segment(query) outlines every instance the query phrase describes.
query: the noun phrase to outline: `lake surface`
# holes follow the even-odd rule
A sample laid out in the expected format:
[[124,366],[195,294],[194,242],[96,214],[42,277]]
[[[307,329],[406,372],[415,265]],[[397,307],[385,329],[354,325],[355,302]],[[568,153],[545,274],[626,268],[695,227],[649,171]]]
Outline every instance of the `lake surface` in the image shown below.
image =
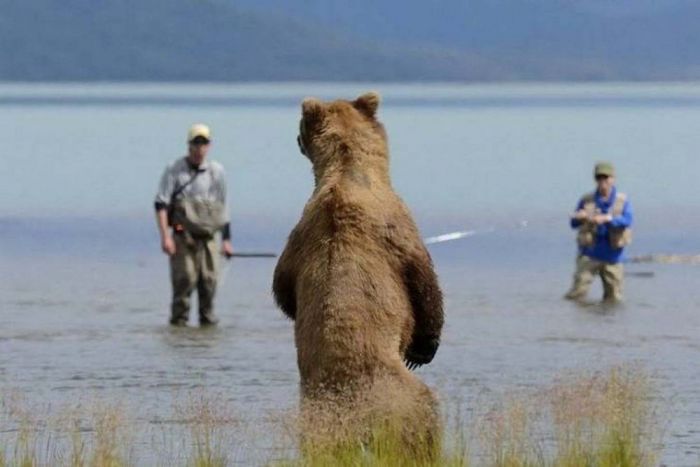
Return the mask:
[[[700,156],[700,85],[645,85],[410,86],[387,85],[0,85],[0,133],[3,180],[0,184],[0,392],[18,391],[32,404],[55,407],[86,399],[120,401],[139,422],[148,425],[172,417],[173,400],[193,390],[208,390],[260,421],[271,411],[294,408],[299,392],[291,323],[273,305],[270,289],[275,260],[236,259],[227,266],[216,304],[223,323],[215,330],[170,329],[167,324],[169,291],[167,261],[160,251],[152,211],[153,196],[164,165],[185,152],[185,133],[191,123],[205,121],[215,132],[211,156],[227,168],[236,250],[279,252],[313,187],[310,166],[296,148],[300,100],[305,96],[354,97],[366,89],[376,89],[385,97],[379,114],[390,136],[393,184],[412,210],[425,237],[458,230],[476,230],[471,238],[430,246],[446,298],[446,322],[442,345],[434,362],[417,372],[447,400],[463,399],[470,406],[512,390],[544,387],[563,372],[597,370],[620,364],[640,364],[655,376],[671,419],[664,436],[663,462],[675,466],[700,464],[700,266],[629,264],[625,305],[612,311],[574,305],[561,299],[573,274],[575,246],[566,220],[581,194],[592,189],[592,165],[603,158],[616,163],[619,188],[630,196],[636,218],[634,244],[627,249],[630,256],[654,253],[700,253]],[[149,440],[135,444],[136,458],[148,466]],[[264,450],[265,436],[248,450]],[[596,283],[591,299],[603,293]],[[256,463],[244,454],[240,463]]]

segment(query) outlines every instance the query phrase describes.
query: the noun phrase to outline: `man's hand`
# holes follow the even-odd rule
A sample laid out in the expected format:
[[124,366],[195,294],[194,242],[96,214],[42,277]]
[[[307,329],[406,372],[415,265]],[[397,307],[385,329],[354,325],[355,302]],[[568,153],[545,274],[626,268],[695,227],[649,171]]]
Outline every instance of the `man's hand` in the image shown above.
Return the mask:
[[176,252],[176,248],[175,243],[172,237],[168,233],[161,238],[161,248],[163,252],[169,256],[173,256]]
[[233,255],[233,251],[232,242],[229,240],[225,240],[222,244],[222,254],[228,258],[231,258]]
[[583,209],[581,209],[577,211],[572,215],[573,219],[575,219],[581,221],[587,220],[589,217],[589,215],[587,211]]
[[613,217],[612,214],[596,214],[593,218],[594,222],[599,225],[607,223],[612,221]]

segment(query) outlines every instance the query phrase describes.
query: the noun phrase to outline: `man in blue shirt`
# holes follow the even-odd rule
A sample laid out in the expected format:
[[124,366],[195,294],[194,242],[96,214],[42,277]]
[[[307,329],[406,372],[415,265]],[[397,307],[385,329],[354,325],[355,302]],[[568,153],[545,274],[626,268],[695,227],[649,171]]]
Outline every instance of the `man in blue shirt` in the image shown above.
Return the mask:
[[616,302],[622,300],[623,270],[622,262],[624,247],[631,242],[631,227],[633,219],[631,206],[625,194],[618,191],[615,186],[615,169],[609,162],[601,162],[595,165],[594,174],[597,186],[596,191],[583,196],[571,218],[571,227],[578,230],[577,239],[579,250],[573,284],[565,298],[573,300],[583,300],[587,294],[595,275],[599,275],[603,283],[605,302]]

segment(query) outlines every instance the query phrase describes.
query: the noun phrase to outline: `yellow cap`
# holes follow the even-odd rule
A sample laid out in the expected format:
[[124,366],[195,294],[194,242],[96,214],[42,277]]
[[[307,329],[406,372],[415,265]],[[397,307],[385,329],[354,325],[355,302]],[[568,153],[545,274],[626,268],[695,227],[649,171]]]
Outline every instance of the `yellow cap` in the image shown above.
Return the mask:
[[211,140],[211,132],[208,126],[203,124],[195,124],[188,130],[188,142],[192,142],[196,137],[202,137],[208,140]]

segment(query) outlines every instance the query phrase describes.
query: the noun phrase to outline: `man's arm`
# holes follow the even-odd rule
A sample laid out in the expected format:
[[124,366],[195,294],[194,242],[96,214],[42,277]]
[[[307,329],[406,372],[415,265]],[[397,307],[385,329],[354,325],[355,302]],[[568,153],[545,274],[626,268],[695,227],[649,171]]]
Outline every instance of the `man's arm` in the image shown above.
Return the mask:
[[170,256],[175,255],[176,248],[168,227],[168,220],[167,207],[158,206],[156,209],[156,219],[161,241],[161,247],[162,251]]
[[584,209],[584,199],[580,200],[574,213],[570,219],[570,225],[572,229],[576,229],[580,227],[588,215]]
[[624,204],[622,213],[618,216],[613,216],[610,222],[610,226],[618,228],[626,228],[631,226],[633,221],[633,215],[631,206],[628,199]]
[[230,222],[226,223],[222,229],[222,253],[228,258],[232,257],[234,253],[231,239],[231,235]]
[[224,213],[226,222],[221,230],[222,238],[222,253],[229,258],[233,255],[233,248],[231,238],[231,230],[229,208],[227,197],[227,191],[226,176],[223,167],[221,167],[221,171],[219,175],[219,179],[217,185],[218,188],[217,193],[218,201],[224,205]]
[[171,256],[175,253],[175,244],[170,233],[168,223],[168,208],[174,188],[173,178],[170,172],[170,167],[165,169],[160,181],[158,191],[155,200],[156,221],[161,243],[161,248],[163,252]]

